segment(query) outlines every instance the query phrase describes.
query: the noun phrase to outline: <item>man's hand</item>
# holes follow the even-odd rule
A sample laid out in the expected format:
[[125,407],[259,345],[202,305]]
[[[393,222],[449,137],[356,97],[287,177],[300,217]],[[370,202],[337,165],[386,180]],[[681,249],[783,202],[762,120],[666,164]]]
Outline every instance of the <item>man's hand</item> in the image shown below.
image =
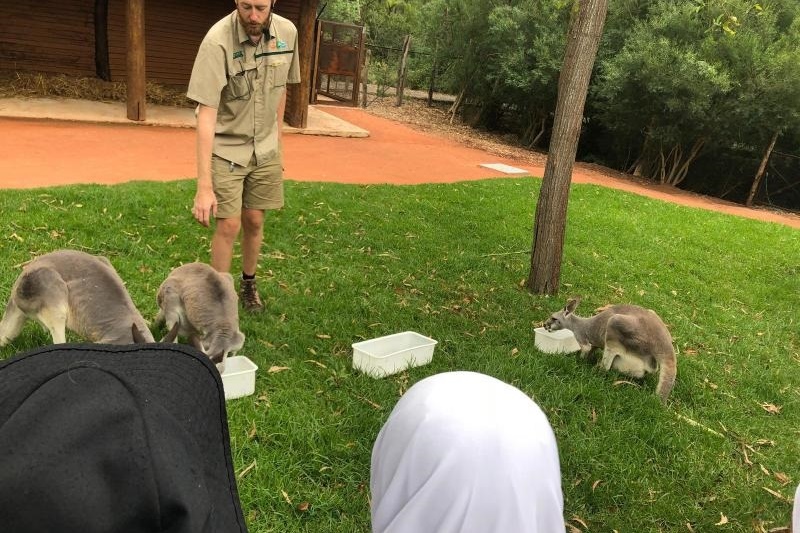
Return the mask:
[[209,226],[211,217],[216,217],[217,211],[217,202],[216,197],[212,190],[198,188],[194,201],[194,205],[192,211],[195,219],[201,224],[207,227]]

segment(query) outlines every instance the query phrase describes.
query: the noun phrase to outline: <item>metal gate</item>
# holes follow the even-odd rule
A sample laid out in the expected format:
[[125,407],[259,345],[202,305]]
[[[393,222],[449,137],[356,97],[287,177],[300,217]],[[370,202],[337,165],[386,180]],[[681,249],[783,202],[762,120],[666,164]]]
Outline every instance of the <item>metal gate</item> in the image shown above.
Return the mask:
[[311,96],[311,103],[317,103],[320,95],[355,106],[358,102],[360,79],[364,50],[364,30],[362,26],[320,20],[317,25],[316,48],[314,74],[314,89]]

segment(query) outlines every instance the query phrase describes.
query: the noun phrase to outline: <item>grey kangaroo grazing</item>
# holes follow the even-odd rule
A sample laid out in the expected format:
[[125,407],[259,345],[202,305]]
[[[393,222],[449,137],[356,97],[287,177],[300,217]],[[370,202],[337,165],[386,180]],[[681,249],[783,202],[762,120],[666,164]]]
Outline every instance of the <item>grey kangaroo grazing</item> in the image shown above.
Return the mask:
[[126,344],[155,341],[147,324],[133,303],[120,277],[107,258],[73,250],[59,250],[38,257],[27,264],[13,286],[0,326],[0,346],[4,346],[18,336],[27,319],[35,320],[44,326],[51,334],[53,343],[66,343],[66,329],[72,330],[90,342],[110,344]]
[[600,364],[607,371],[613,368],[622,373],[635,378],[642,378],[646,374],[659,370],[659,378],[656,391],[662,402],[666,401],[674,385],[677,369],[676,355],[672,343],[672,338],[665,324],[654,311],[634,305],[613,305],[605,307],[597,314],[589,318],[578,317],[574,312],[580,300],[572,298],[563,309],[553,314],[545,323],[544,327],[549,331],[564,329],[572,331],[581,349],[581,355],[585,358],[593,348],[603,348],[603,354]]
[[188,339],[189,343],[207,355],[216,365],[220,373],[224,372],[225,358],[239,351],[244,344],[245,336],[239,329],[238,300],[232,276],[228,273],[220,273],[207,264],[195,262],[183,265],[174,269],[160,286],[157,296],[158,305],[160,309],[155,321],[157,325],[165,323],[170,332],[161,341],[166,342],[176,342],[179,336]]

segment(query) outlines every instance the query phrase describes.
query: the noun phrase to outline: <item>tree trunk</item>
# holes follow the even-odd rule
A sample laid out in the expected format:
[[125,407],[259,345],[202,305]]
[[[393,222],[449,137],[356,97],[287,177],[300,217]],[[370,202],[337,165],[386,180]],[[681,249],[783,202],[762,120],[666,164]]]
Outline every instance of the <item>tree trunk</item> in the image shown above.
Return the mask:
[[573,12],[565,53],[564,61],[559,80],[558,95],[550,147],[535,215],[530,273],[526,285],[528,289],[538,294],[557,294],[559,286],[570,184],[589,83],[599,44],[608,7],[608,0],[578,0],[577,12]]
[[403,49],[399,67],[398,70],[398,78],[396,90],[396,106],[401,106],[402,105],[405,82],[407,71],[406,65],[410,47],[411,35],[406,35],[404,39]]
[[745,204],[746,206],[751,207],[762,180],[769,160],[780,132],[776,131],[773,136],[769,145],[765,153],[755,177],[747,198]]
[[454,102],[448,110],[447,112],[450,116],[449,123],[452,124],[461,104],[465,94],[465,89],[462,89],[457,96]]
[[371,50],[367,49],[365,53],[365,57],[364,62],[362,73],[362,82],[363,86],[362,93],[362,107],[366,108],[368,104],[368,92],[369,74],[369,70],[371,59]]

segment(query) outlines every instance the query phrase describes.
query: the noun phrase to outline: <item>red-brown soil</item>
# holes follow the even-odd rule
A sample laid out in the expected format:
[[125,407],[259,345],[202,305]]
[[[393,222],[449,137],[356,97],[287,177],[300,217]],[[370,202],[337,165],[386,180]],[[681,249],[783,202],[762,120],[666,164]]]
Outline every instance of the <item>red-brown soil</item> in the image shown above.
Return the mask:
[[[47,120],[0,119],[0,188],[28,188],[79,183],[113,184],[134,180],[163,181],[192,178],[195,174],[194,129],[134,125],[117,125]],[[324,110],[368,130],[371,135],[365,139],[302,135],[284,135],[284,146],[286,177],[291,180],[370,184],[375,183],[407,184],[452,182],[490,178],[505,178],[506,174],[480,167],[481,163],[505,163],[528,171],[535,176],[543,176],[545,156],[529,152],[524,156],[513,150],[479,149],[480,144],[440,130],[423,131],[421,126],[410,126],[358,109],[326,106]],[[655,184],[645,183],[600,167],[576,164],[572,180],[577,183],[592,183],[681,204],[800,228],[800,215],[758,208],[751,208]]]

